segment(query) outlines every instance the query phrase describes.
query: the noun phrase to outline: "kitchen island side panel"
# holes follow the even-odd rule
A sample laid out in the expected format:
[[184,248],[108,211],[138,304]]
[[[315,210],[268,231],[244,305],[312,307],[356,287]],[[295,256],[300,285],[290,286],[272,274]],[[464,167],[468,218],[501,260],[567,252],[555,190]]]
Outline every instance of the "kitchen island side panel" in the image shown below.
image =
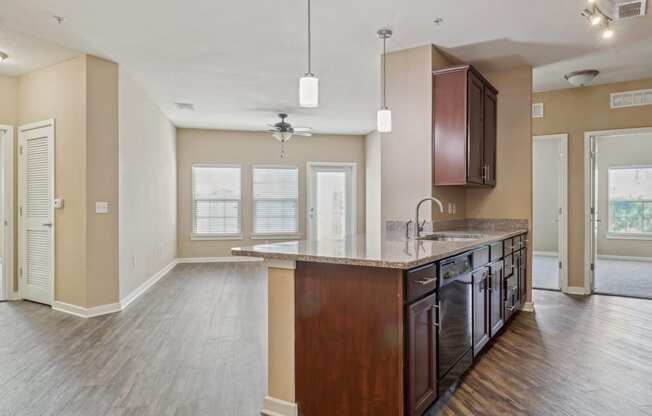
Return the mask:
[[395,415],[402,416],[404,412],[403,301],[403,272],[399,270],[319,263],[297,262],[295,278],[295,334],[296,396],[300,414],[306,416],[356,415],[361,416]]

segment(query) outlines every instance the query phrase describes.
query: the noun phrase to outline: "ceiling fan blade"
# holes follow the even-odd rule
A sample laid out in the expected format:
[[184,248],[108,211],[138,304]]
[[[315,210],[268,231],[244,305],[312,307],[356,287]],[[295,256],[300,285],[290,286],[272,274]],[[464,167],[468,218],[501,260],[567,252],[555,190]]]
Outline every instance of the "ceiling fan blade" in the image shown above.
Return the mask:
[[294,131],[301,131],[308,132],[312,131],[312,128],[306,127],[298,127],[294,128]]
[[309,137],[312,136],[312,133],[306,132],[295,132],[294,135],[299,136]]

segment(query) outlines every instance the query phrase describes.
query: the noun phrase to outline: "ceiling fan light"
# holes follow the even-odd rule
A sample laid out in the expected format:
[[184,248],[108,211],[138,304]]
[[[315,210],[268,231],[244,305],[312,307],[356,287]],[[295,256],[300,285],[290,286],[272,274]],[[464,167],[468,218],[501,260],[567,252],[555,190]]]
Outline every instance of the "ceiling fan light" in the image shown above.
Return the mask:
[[8,55],[5,53],[1,51],[0,52],[0,63],[1,63],[8,58]]
[[392,119],[391,110],[387,109],[388,108],[384,108],[377,111],[377,131],[381,133],[388,133],[392,131]]
[[594,14],[590,19],[591,24],[595,26],[599,25],[602,22],[603,18],[600,14]]
[[300,106],[306,108],[313,108],[318,107],[319,103],[319,79],[311,74],[306,74],[305,76],[300,78],[299,92],[299,96]]
[[283,143],[291,139],[291,138],[293,134],[290,132],[276,132],[272,134],[274,138]]
[[605,39],[609,39],[613,37],[614,33],[614,31],[610,28],[608,27],[604,29],[602,33],[602,37]]

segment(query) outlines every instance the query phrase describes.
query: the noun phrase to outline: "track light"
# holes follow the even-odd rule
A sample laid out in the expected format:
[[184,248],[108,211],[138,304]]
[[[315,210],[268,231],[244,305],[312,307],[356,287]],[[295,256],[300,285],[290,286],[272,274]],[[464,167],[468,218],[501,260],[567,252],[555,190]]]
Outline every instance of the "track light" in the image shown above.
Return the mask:
[[609,39],[613,37],[614,33],[614,32],[608,25],[603,29],[602,36],[605,39]]
[[602,22],[603,18],[600,14],[594,14],[590,19],[591,24],[595,26],[599,25]]
[[589,21],[592,26],[602,26],[602,37],[605,39],[611,39],[614,35],[614,30],[609,26],[613,19],[603,12],[597,4],[597,0],[588,0],[590,6],[582,10],[580,14]]

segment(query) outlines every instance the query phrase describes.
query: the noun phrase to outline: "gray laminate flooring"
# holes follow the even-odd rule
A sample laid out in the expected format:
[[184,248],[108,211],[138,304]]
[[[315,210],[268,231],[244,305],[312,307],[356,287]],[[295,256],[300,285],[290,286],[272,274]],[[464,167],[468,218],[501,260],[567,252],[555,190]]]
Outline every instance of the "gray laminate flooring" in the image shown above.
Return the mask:
[[652,298],[652,262],[629,261],[606,259],[598,257],[596,265],[595,286],[595,292],[603,294],[648,298]]
[[266,341],[267,337],[266,320],[267,307],[265,274],[261,263],[239,263],[235,264],[180,264],[142,297],[121,313],[90,319],[80,319],[31,302],[0,303],[0,416],[47,415],[119,416],[126,415],[188,415],[251,416],[259,414],[266,387]]

